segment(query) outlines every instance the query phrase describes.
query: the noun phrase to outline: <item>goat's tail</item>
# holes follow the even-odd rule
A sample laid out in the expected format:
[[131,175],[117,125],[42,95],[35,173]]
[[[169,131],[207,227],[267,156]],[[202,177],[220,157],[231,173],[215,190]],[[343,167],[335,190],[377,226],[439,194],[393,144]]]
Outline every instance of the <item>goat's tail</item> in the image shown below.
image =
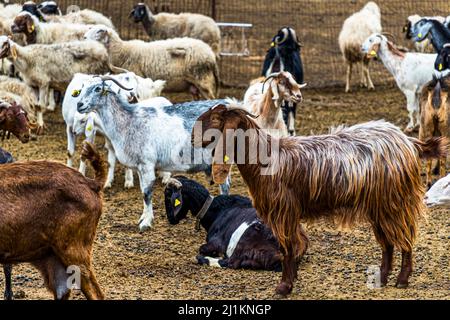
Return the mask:
[[448,151],[448,139],[445,137],[434,137],[424,141],[414,138],[409,138],[418,150],[421,159],[437,159],[446,158]]
[[95,177],[94,182],[95,180],[97,186],[94,191],[99,192],[102,190],[107,178],[107,163],[102,155],[101,156],[94,146],[90,142],[84,141],[81,156],[83,161],[89,161],[95,172]]

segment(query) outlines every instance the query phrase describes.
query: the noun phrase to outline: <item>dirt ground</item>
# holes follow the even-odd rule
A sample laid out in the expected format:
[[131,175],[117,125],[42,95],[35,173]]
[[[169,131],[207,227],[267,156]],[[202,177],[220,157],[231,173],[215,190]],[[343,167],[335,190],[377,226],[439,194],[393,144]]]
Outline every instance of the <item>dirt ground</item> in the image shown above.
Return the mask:
[[[222,270],[196,265],[195,258],[199,246],[205,241],[205,231],[195,232],[193,218],[188,219],[176,226],[170,226],[165,217],[162,186],[157,184],[154,199],[155,222],[152,230],[139,234],[137,223],[142,211],[142,200],[138,187],[124,191],[123,167],[118,166],[114,187],[105,192],[105,205],[94,248],[94,264],[98,279],[108,299],[275,299],[274,288],[282,274],[268,271]],[[367,284],[367,267],[380,264],[381,252],[369,227],[365,224],[347,232],[339,232],[330,224],[319,222],[307,227],[310,240],[310,247],[299,268],[299,278],[289,299],[450,299],[450,217],[448,211],[436,209],[430,212],[427,221],[422,221],[419,239],[415,247],[415,269],[408,289],[396,289],[394,285],[400,262],[396,253],[395,269],[386,288],[380,289],[368,289]],[[309,90],[304,91],[305,101],[299,109],[297,128],[302,135],[325,133],[330,126],[355,123],[376,119],[385,119],[403,127],[408,123],[404,97],[397,88],[385,87],[372,92],[361,90],[351,94],[342,94],[343,88],[333,89]],[[12,153],[18,160],[47,159],[65,162],[66,152],[65,126],[60,112],[47,115],[48,131],[35,142],[23,145],[16,140],[5,142],[1,145]],[[13,274],[13,284],[17,299],[52,299],[51,295],[45,290],[41,276],[30,266],[25,264],[15,267]],[[247,195],[247,189],[237,171],[233,175],[232,193]],[[242,98],[243,91],[222,89],[222,95]],[[176,101],[184,101],[188,96],[168,97]],[[204,176],[196,175],[195,179],[206,185]],[[75,299],[85,299],[79,292],[71,296]],[[4,289],[4,280],[0,275],[0,290]],[[217,193],[217,187],[209,187],[213,193]],[[98,145],[103,143],[99,138]]]

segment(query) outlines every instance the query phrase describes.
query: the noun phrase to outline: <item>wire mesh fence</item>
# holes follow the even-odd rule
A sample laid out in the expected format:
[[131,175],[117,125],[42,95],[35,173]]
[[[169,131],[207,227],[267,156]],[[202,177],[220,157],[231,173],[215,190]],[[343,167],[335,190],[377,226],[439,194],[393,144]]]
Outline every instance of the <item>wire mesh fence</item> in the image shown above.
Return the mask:
[[[344,81],[345,67],[339,49],[337,39],[344,19],[364,6],[367,0],[210,0],[147,0],[146,2],[154,12],[166,11],[175,13],[190,12],[212,16],[217,22],[226,23],[251,24],[251,27],[222,27],[224,47],[236,54],[221,56],[220,65],[222,83],[232,86],[245,86],[253,78],[259,76],[266,51],[269,47],[272,38],[280,27],[289,26],[294,28],[303,45],[302,56],[305,72],[305,79],[312,87],[342,85]],[[402,46],[411,47],[411,45],[405,38],[402,30],[408,16],[414,14],[425,16],[446,15],[450,14],[450,2],[446,0],[378,0],[377,3],[381,9],[383,30],[391,33],[396,36],[396,42]],[[71,5],[97,10],[110,17],[123,39],[139,38],[149,40],[142,26],[134,24],[128,17],[131,10],[138,0],[59,0],[58,3],[64,12]],[[386,83],[393,80],[379,62],[371,66],[374,84]]]

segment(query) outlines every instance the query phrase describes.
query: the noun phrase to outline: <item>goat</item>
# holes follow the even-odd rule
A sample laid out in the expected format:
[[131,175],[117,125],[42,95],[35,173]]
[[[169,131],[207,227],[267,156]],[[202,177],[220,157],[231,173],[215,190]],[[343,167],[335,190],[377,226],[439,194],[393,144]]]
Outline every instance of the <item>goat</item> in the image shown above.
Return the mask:
[[218,68],[215,56],[210,47],[200,40],[189,38],[183,38],[155,41],[149,43],[139,40],[125,41],[121,40],[118,34],[112,29],[100,26],[96,26],[86,33],[85,38],[98,41],[105,45],[108,50],[112,64],[133,72],[142,77],[167,81],[165,91],[172,92],[182,92],[189,89],[197,100],[200,96],[204,99],[213,99],[218,93],[219,80],[218,75]]
[[[11,284],[11,280],[12,266],[10,265],[5,265],[4,264],[3,269],[5,276],[5,284],[4,299],[7,300],[12,300],[13,298],[13,294]],[[0,148],[0,164],[10,163],[14,162],[12,155],[8,152]]]
[[[300,89],[304,88],[306,84],[298,84],[290,73],[286,71],[272,74],[265,78],[251,85],[244,95],[244,106],[251,114],[259,115],[257,121],[260,126],[265,129],[269,129],[272,134],[278,137],[296,133],[291,130],[288,131],[285,123],[283,120],[283,113],[282,109],[284,105],[292,106],[302,101],[302,95]],[[289,128],[295,128],[295,120],[294,113],[290,113],[288,124]],[[266,86],[267,90],[264,90]]]
[[[193,146],[214,148],[214,155],[212,167],[213,180],[217,183],[223,182],[230,170],[232,163],[236,164],[248,188],[258,214],[271,229],[279,243],[284,257],[282,280],[275,291],[283,296],[291,292],[297,272],[296,258],[301,254],[305,236],[299,222],[309,222],[322,218],[335,219],[341,225],[348,226],[361,221],[369,222],[383,251],[381,270],[381,283],[385,286],[392,267],[394,246],[402,250],[402,268],[397,280],[397,287],[405,288],[412,270],[412,250],[418,227],[418,222],[424,211],[423,197],[424,191],[420,175],[420,157],[443,157],[446,153],[446,142],[439,138],[433,138],[425,142],[408,137],[392,124],[382,121],[374,121],[349,127],[339,127],[322,136],[276,138],[272,137],[259,128],[252,116],[238,105],[217,105],[199,117],[192,132]],[[262,150],[269,152],[269,163],[262,163]],[[239,139],[239,132],[246,134],[246,139]],[[251,152],[255,146],[261,152]],[[211,129],[215,134],[209,134]]]
[[[144,210],[139,222],[141,231],[148,229],[153,221],[152,196],[155,179],[155,169],[167,172],[204,172],[208,177],[211,169],[211,151],[204,149],[193,149],[190,143],[190,133],[197,117],[203,112],[218,103],[224,103],[224,100],[201,101],[161,107],[157,107],[142,102],[135,104],[130,104],[127,99],[113,91],[110,85],[106,84],[107,78],[101,78],[94,81],[82,91],[77,106],[77,111],[83,114],[95,111],[100,119],[104,126],[103,130],[106,137],[110,140],[119,161],[124,165],[132,169],[136,169],[139,175],[141,191],[144,197]],[[221,186],[221,192],[227,194],[229,187],[229,182]]]
[[[13,63],[15,67],[21,74],[25,83],[32,88],[38,87],[39,96],[38,101],[40,109],[44,110],[48,104],[49,91],[50,87],[63,93],[75,74],[75,73],[98,74],[103,74],[109,72],[123,72],[124,70],[112,66],[109,62],[109,57],[105,48],[94,41],[76,41],[65,43],[46,45],[20,46],[6,36],[0,36],[0,59],[6,58]],[[41,129],[44,126],[43,119],[38,119],[38,125]]]
[[[450,119],[449,115],[450,111],[448,96],[450,91],[450,77],[436,79],[435,78],[424,87],[422,91],[420,104],[421,114],[420,124],[419,139],[424,140],[433,137],[440,136],[450,138]],[[431,187],[432,177],[432,162],[430,158],[427,164],[426,184]],[[444,158],[440,163],[439,174],[441,179],[446,173],[446,162]]]
[[1,196],[0,201],[0,264],[31,263],[42,273],[46,286],[53,294],[55,299],[69,299],[70,289],[67,284],[68,275],[65,269],[71,266],[78,266],[81,280],[81,289],[87,299],[103,299],[104,295],[97,282],[92,266],[92,247],[95,237],[97,225],[102,213],[102,188],[106,179],[106,163],[92,145],[85,143],[82,154],[95,169],[95,179],[87,179],[73,169],[59,163],[46,161],[19,162],[0,166],[0,175],[2,182],[0,189]]
[[[444,24],[445,18],[440,16],[430,17],[422,17],[416,14],[408,17],[407,22],[403,29],[403,31],[407,40],[412,40],[413,36],[413,26],[419,21],[424,18],[427,19],[432,19]],[[414,46],[417,52],[426,53],[433,53],[435,52],[432,44],[430,40],[426,38],[424,38],[422,42],[414,42]]]
[[[262,75],[267,78],[272,74],[285,71],[289,72],[297,83],[302,84],[303,82],[303,66],[300,54],[300,44],[294,29],[289,27],[283,27],[272,40],[271,46],[266,55],[263,66]],[[295,122],[297,103],[293,102],[289,103],[283,101],[282,106],[282,111],[283,119],[288,129],[290,135],[295,135]]]
[[446,28],[444,24],[436,20],[423,18],[414,24],[411,31],[412,39],[416,42],[421,42],[428,38],[428,35],[431,35],[430,40],[436,52],[440,52],[446,43],[450,43],[450,30]]
[[[75,153],[76,139],[77,135],[88,133],[86,135],[89,142],[93,143],[96,132],[102,133],[103,125],[98,117],[93,113],[91,123],[88,127],[89,115],[82,115],[77,112],[77,105],[79,95],[84,86],[97,76],[82,74],[75,74],[72,80],[67,88],[62,107],[63,118],[66,123],[66,130],[68,146],[68,156],[67,165],[73,167],[73,158]],[[120,82],[127,88],[131,88],[131,91],[125,90],[114,83],[112,85],[114,91],[123,94],[130,99],[136,98],[145,100],[154,97],[159,96],[166,82],[159,80],[154,81],[142,78],[130,72],[110,77],[116,79]],[[104,188],[111,188],[114,178],[114,174],[116,159],[112,145],[107,138],[105,146],[108,150],[108,161],[109,165],[108,178]],[[131,188],[134,186],[132,170],[127,169],[125,176],[125,188]],[[164,98],[160,98],[158,105],[171,105],[170,101]],[[85,175],[86,165],[81,161],[79,171]]]
[[445,177],[437,181],[428,191],[425,196],[424,203],[429,207],[441,206],[447,209],[450,209],[450,174]]
[[420,108],[419,104],[421,91],[427,82],[432,80],[434,72],[434,65],[437,55],[433,54],[413,53],[409,52],[405,53],[401,51],[383,35],[379,34],[373,34],[364,41],[361,49],[367,56],[370,59],[377,57],[382,61],[385,66],[395,79],[397,85],[404,94],[407,101],[407,108],[409,115],[409,122],[404,132],[410,133],[420,126]]
[[350,84],[353,66],[354,64],[361,63],[361,86],[366,87],[370,90],[374,90],[374,86],[370,76],[369,67],[370,60],[368,59],[362,54],[360,49],[365,39],[374,33],[381,33],[382,31],[380,10],[378,6],[375,2],[370,1],[360,10],[345,20],[341,31],[339,35],[339,46],[345,62],[347,65],[346,83],[345,92],[350,92]]
[[[205,187],[194,181],[182,176],[170,179],[165,189],[165,205],[167,218],[172,225],[178,224],[181,220],[185,219],[189,211],[196,217],[196,227],[199,231],[200,224],[207,232],[206,244],[201,245],[199,250],[198,263],[219,267],[235,269],[243,268],[248,269],[277,270],[281,269],[281,257],[279,246],[270,229],[259,220],[250,199],[236,195],[221,195],[213,198]],[[305,238],[305,245],[309,239]]]
[[210,46],[217,58],[219,56],[220,51],[221,33],[219,27],[213,19],[207,16],[199,14],[187,13],[174,14],[172,13],[159,13],[155,15],[151,12],[150,8],[144,3],[137,3],[134,7],[130,14],[130,18],[136,23],[142,23],[145,30],[151,40],[164,40],[172,38],[178,38],[187,37],[201,40]]

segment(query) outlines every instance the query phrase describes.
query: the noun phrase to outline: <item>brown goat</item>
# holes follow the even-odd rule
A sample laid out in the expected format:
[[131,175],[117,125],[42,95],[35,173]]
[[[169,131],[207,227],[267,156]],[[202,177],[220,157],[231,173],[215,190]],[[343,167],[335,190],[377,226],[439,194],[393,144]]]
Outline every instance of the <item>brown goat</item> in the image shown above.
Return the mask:
[[[257,121],[258,125],[264,129],[275,129],[268,131],[277,137],[288,136],[288,129],[283,119],[283,115],[282,106],[283,102],[290,105],[300,103],[303,99],[301,91],[306,85],[297,83],[289,72],[275,73],[266,78],[260,78],[252,82],[244,97],[244,104],[247,110],[251,113],[258,116]],[[295,127],[295,119],[289,119],[289,124]]]
[[[300,256],[304,236],[300,223],[325,218],[333,219],[341,225],[348,226],[363,221],[369,222],[383,251],[381,267],[381,283],[385,286],[392,267],[394,247],[402,250],[402,268],[397,280],[397,287],[406,287],[412,270],[412,250],[416,237],[419,219],[425,209],[423,204],[424,190],[420,176],[420,157],[440,157],[446,154],[446,142],[439,138],[433,138],[425,143],[413,138],[409,138],[395,126],[383,121],[370,122],[346,128],[340,126],[327,135],[303,137],[274,138],[262,131],[248,113],[237,106],[218,105],[200,116],[194,128],[192,138],[194,145],[206,147],[212,140],[200,135],[210,129],[222,134],[216,137],[213,164],[213,177],[215,182],[221,183],[228,173],[232,163],[236,163],[239,170],[250,191],[254,206],[262,219],[272,230],[281,246],[284,257],[282,279],[276,290],[279,294],[286,295],[292,291],[294,280],[297,276],[296,258]],[[262,150],[271,150],[269,165],[261,165],[260,157],[248,151],[256,144]],[[237,162],[243,156],[236,144],[237,137],[229,133],[245,131],[247,137],[244,141],[245,161]],[[279,147],[273,152],[273,145]],[[269,167],[271,174],[266,174]]]
[[97,225],[102,213],[102,190],[107,176],[106,163],[92,145],[86,143],[83,147],[82,156],[90,162],[95,171],[95,179],[87,179],[77,171],[60,163],[45,161],[19,162],[0,166],[0,195],[0,264],[12,264],[30,262],[42,273],[47,287],[53,294],[56,299],[68,299],[70,294],[67,282],[69,277],[65,270],[72,266],[78,267],[80,271],[81,289],[87,299],[103,299],[104,296],[97,282],[92,266],[92,246],[95,238]]
[[[449,96],[450,88],[450,77],[435,79],[431,81],[423,88],[420,102],[421,110],[421,114],[419,135],[419,139],[424,140],[433,137],[437,137],[441,136],[450,138],[450,116],[449,118],[450,106]],[[432,183],[432,160],[428,159],[427,163],[426,178],[426,182],[429,187]],[[445,177],[446,171],[446,159],[438,160],[439,172],[439,178]]]
[[10,133],[17,137],[22,143],[28,142],[30,138],[30,127],[26,112],[25,112],[21,106],[14,103],[12,104],[0,102],[0,134],[3,139],[7,136],[9,138]]

